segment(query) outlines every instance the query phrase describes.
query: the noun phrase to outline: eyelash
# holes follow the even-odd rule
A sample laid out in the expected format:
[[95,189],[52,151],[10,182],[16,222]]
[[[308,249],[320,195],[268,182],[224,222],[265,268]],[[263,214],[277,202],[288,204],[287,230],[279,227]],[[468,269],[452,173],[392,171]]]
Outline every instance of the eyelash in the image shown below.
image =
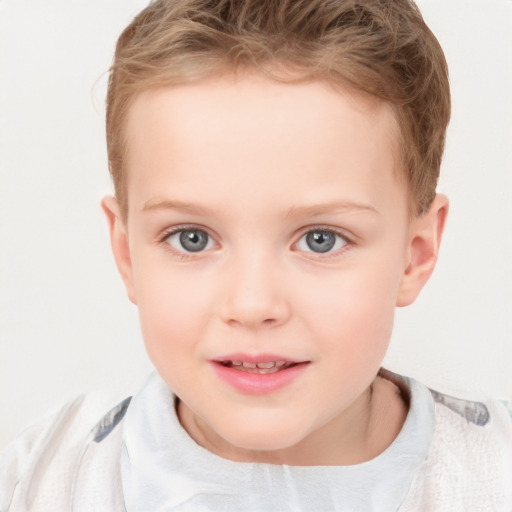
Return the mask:
[[[164,231],[158,240],[158,244],[163,244],[164,248],[169,251],[172,255],[180,260],[186,260],[193,259],[197,257],[193,252],[179,251],[175,249],[168,243],[166,241],[169,237],[175,234],[179,233],[183,231],[194,230],[198,230],[203,231],[214,241],[214,237],[210,234],[206,228],[200,226],[194,225],[179,225],[168,229]],[[198,254],[200,254],[204,251],[199,251]]]
[[327,233],[331,233],[336,236],[340,237],[343,241],[344,245],[338,249],[324,253],[319,253],[312,251],[308,251],[308,255],[309,254],[315,255],[315,257],[325,259],[338,257],[350,248],[355,243],[344,233],[337,229],[332,228],[327,226],[310,226],[304,231],[295,245],[299,243],[308,233],[313,233],[316,231],[322,231]]
[[[303,230],[300,236],[293,246],[296,246],[307,234],[317,231],[321,231],[334,234],[342,239],[346,245],[332,252],[320,253],[313,251],[304,251],[316,258],[320,258],[323,260],[339,256],[355,244],[346,234],[334,228],[320,225],[309,226]],[[171,236],[180,232],[190,230],[197,230],[204,231],[213,241],[214,238],[205,227],[194,225],[178,225],[164,231],[158,239],[158,243],[164,245],[165,249],[171,252],[174,256],[181,260],[193,259],[197,257],[193,252],[179,251],[173,248],[166,240]],[[199,255],[205,251],[198,251]]]
[[339,237],[343,240],[344,244],[342,247],[331,252],[321,253],[313,251],[305,251],[308,255],[309,258],[325,260],[338,257],[345,253],[354,243],[352,239],[348,237],[345,233],[337,229],[323,225],[315,225],[304,228],[298,240],[294,244],[295,247],[304,237],[310,233],[319,231],[324,232],[331,233]]

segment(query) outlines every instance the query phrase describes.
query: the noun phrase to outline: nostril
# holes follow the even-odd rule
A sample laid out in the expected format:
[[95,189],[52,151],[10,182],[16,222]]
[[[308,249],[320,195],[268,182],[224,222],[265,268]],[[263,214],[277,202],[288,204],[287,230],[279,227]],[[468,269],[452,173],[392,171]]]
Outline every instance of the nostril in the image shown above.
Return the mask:
[[277,294],[268,297],[259,295],[253,291],[244,289],[244,293],[241,292],[230,294],[220,301],[218,308],[218,315],[223,322],[233,327],[244,327],[252,329],[261,328],[274,328],[288,321],[291,313],[290,304],[285,296]]
[[278,324],[278,319],[274,318],[266,318],[262,320],[258,319],[257,317],[253,318],[242,317],[240,318],[232,318],[228,320],[228,323],[234,326],[237,325],[244,325],[250,327],[255,327],[260,326],[271,327]]

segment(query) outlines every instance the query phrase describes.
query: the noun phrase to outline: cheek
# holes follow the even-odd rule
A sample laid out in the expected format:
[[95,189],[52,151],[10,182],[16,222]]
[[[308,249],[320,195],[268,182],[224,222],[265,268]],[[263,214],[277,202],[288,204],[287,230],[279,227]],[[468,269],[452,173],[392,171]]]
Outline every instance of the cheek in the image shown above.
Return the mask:
[[312,292],[302,307],[305,316],[310,319],[310,328],[316,330],[324,341],[328,353],[334,357],[343,358],[344,366],[357,365],[365,361],[379,361],[383,358],[390,339],[393,325],[396,296],[398,285],[397,273],[389,265],[377,266],[363,266],[334,273],[329,283],[318,287],[318,282],[310,288]]
[[[206,312],[209,308],[208,292],[203,284],[185,273],[177,271],[169,265],[158,261],[149,261],[146,265],[140,266],[136,281],[136,287],[141,328],[144,341],[150,358],[158,366],[158,359],[171,359],[183,351],[193,352],[195,345],[200,337],[200,333],[206,320]],[[200,284],[202,289],[197,289]]]

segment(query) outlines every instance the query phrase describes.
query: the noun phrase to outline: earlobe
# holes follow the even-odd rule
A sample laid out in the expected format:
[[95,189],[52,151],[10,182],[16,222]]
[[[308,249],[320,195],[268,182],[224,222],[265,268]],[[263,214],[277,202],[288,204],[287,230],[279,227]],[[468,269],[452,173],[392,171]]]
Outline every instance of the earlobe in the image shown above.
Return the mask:
[[107,196],[102,200],[101,205],[106,216],[110,232],[111,244],[114,257],[117,267],[125,285],[129,299],[132,303],[137,304],[133,278],[133,271],[129,248],[128,238],[125,224],[122,218],[119,205],[117,199],[112,196]]
[[447,197],[441,194],[437,194],[428,211],[412,221],[409,242],[409,255],[400,286],[396,304],[400,307],[407,306],[415,300],[430,277],[436,264],[449,205]]

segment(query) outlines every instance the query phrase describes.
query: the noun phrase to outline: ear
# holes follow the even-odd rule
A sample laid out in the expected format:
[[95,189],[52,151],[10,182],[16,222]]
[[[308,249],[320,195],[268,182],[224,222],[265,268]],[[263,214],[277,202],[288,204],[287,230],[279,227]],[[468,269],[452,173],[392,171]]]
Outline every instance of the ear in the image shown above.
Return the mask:
[[407,260],[407,264],[400,285],[397,301],[397,306],[401,307],[409,305],[415,300],[433,272],[437,259],[449,205],[447,197],[441,194],[437,194],[428,211],[411,221]]
[[133,271],[128,242],[127,230],[121,215],[119,205],[117,199],[112,196],[107,196],[102,200],[101,205],[107,219],[109,227],[112,249],[115,261],[120,274],[124,282],[127,292],[129,298],[132,303],[137,304],[133,276]]

